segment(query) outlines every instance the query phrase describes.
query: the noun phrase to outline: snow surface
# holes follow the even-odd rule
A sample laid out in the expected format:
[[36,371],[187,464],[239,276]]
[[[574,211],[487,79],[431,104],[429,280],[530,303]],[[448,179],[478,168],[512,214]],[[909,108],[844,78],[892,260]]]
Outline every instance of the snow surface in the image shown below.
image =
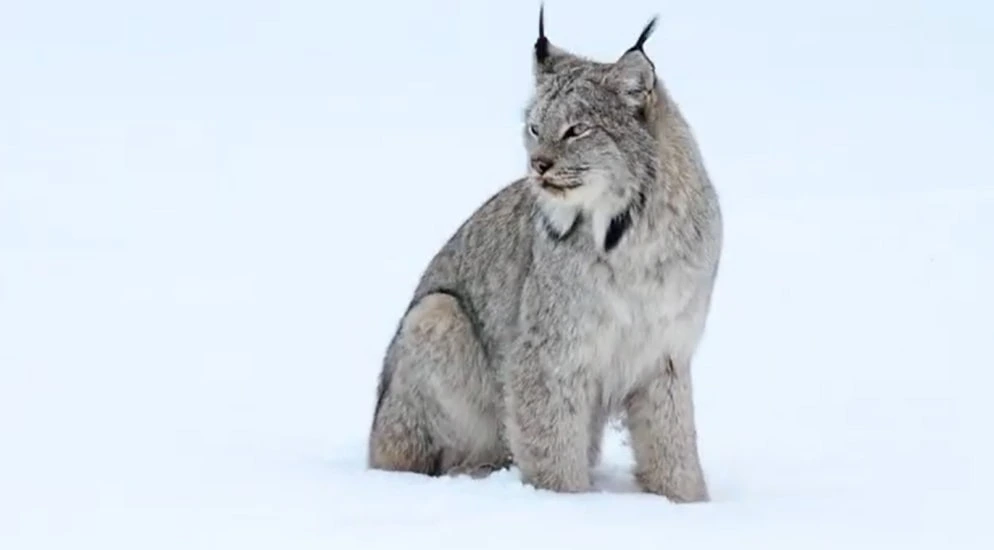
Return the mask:
[[994,182],[989,158],[994,147],[994,9],[982,2],[700,0],[693,2],[547,2],[548,32],[553,42],[605,60],[620,54],[652,13],[663,16],[648,51],[693,125],[724,203],[726,246],[713,311],[694,371],[701,450],[714,502],[681,506],[634,490],[622,433],[612,433],[596,494],[565,496],[526,488],[510,470],[479,481],[365,471],[364,450],[380,357],[418,276],[433,252],[474,207],[522,171],[518,116],[529,87],[528,56],[535,30],[536,2],[209,2],[129,3],[98,0],[82,3],[40,1],[0,6],[0,456],[0,548],[435,548],[992,548],[994,333]]

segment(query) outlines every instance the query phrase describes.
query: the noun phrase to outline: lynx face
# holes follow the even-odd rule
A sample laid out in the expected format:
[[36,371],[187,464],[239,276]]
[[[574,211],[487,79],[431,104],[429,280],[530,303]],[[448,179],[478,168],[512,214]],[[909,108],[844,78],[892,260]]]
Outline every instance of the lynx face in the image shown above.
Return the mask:
[[639,188],[639,182],[654,178],[657,143],[639,112],[629,106],[608,79],[605,68],[592,66],[549,76],[536,88],[536,97],[529,109],[525,121],[525,145],[529,159],[529,175],[540,192],[566,201],[586,205],[607,193],[620,197]]
[[636,45],[614,63],[600,63],[581,58],[552,46],[545,37],[540,22],[540,35],[535,47],[535,92],[525,111],[523,135],[528,158],[528,175],[538,193],[545,198],[589,209],[606,197],[622,203],[630,201],[642,187],[654,181],[658,172],[658,141],[652,131],[651,112],[656,81],[653,65],[640,47],[653,26],[648,26]]

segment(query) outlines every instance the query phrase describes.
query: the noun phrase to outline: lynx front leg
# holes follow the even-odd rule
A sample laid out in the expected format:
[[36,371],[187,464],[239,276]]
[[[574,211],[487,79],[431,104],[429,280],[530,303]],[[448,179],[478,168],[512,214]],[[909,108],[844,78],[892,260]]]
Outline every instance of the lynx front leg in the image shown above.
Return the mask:
[[585,380],[577,373],[565,376],[556,373],[550,366],[527,358],[510,368],[507,383],[507,435],[514,462],[520,468],[524,482],[540,488],[561,492],[584,492],[593,488],[588,461],[588,452],[590,445],[590,404],[589,393]]
[[590,425],[588,455],[588,463],[591,468],[598,466],[601,456],[601,450],[608,418],[607,412],[603,407],[595,406],[590,417]]
[[645,491],[663,495],[673,502],[701,502],[710,500],[698,453],[689,364],[667,360],[661,373],[631,394],[626,402],[628,421],[636,467],[635,475],[638,482]]

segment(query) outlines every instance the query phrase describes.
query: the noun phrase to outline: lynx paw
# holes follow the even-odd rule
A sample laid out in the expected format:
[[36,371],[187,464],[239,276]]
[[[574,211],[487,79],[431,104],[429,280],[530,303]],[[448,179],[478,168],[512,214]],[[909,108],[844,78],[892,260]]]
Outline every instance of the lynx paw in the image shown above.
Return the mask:
[[660,495],[675,503],[695,503],[708,502],[710,498],[706,483],[702,475],[694,473],[671,472],[664,474],[657,472],[636,472],[635,477],[638,484],[644,491]]

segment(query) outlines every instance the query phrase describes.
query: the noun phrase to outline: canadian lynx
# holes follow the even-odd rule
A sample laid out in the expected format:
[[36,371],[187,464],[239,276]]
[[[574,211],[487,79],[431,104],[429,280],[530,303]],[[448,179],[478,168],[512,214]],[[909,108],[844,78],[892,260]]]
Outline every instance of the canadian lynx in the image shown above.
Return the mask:
[[655,17],[644,29],[634,45],[612,63],[596,62],[559,49],[546,38],[542,12],[534,51],[534,90],[524,114],[523,140],[528,156],[527,176],[506,186],[478,208],[430,261],[385,353],[369,440],[368,461],[371,468],[438,475],[461,473],[480,475],[515,464],[525,483],[557,492],[592,491],[591,471],[598,461],[604,428],[610,417],[622,417],[631,437],[636,480],[642,489],[679,502],[707,501],[709,495],[699,458],[692,393],[691,364],[708,316],[722,242],[722,214],[690,128],[664,87],[643,47],[655,27]]

